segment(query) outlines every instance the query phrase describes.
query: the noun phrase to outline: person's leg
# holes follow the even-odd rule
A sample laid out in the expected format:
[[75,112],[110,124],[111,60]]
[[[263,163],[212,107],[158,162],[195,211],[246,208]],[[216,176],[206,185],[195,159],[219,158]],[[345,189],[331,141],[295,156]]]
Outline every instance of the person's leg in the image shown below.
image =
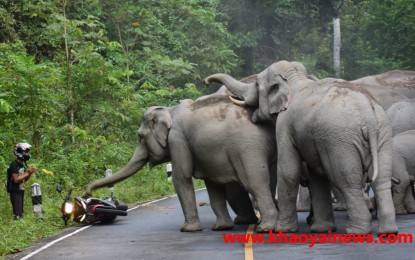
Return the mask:
[[12,205],[14,218],[16,219],[24,217],[23,216],[23,198],[24,194],[14,193],[10,193],[10,197]]

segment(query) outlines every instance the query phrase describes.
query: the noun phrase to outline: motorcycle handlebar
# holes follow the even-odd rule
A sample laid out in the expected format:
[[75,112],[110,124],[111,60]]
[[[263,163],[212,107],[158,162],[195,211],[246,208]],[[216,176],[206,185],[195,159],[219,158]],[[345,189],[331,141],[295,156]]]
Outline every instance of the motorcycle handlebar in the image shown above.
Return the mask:
[[71,197],[72,189],[69,189],[68,193],[65,199],[66,200],[71,200]]

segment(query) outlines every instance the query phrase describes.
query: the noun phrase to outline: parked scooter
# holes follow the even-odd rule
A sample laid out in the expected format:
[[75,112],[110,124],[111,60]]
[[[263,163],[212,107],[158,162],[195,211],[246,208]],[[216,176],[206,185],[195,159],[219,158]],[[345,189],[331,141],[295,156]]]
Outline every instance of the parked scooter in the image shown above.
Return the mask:
[[[61,207],[62,217],[66,226],[72,215],[73,215],[73,220],[78,223],[89,224],[97,222],[111,222],[116,219],[117,216],[127,216],[128,205],[119,204],[115,198],[113,191],[110,198],[88,198],[76,197],[73,202],[71,197],[72,189],[70,189],[67,194]],[[62,192],[62,187],[59,183],[56,188],[58,192]]]

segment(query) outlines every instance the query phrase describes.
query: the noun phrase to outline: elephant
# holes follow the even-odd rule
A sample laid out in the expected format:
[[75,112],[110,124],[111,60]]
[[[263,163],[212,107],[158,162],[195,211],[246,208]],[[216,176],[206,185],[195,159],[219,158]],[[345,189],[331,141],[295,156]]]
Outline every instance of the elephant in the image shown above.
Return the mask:
[[236,106],[230,100],[224,87],[213,94],[201,97],[194,101],[190,100],[182,100],[178,105],[171,107],[154,106],[150,108],[145,112],[143,121],[138,131],[139,141],[135,151],[127,165],[111,177],[97,180],[89,184],[86,189],[86,194],[90,194],[94,189],[119,182],[138,172],[148,162],[151,167],[171,160],[173,171],[172,180],[183,210],[185,221],[181,228],[182,232],[190,232],[202,230],[197,210],[192,177],[204,180],[209,195],[211,206],[217,217],[213,230],[225,230],[233,227],[233,223],[227,210],[223,185],[231,183],[239,183],[255,198],[262,219],[257,227],[257,232],[267,232],[273,229],[277,223],[278,213],[274,200],[276,191],[276,159],[275,136],[272,124],[265,123],[260,125],[254,124],[250,121],[253,109]]
[[359,85],[371,91],[378,89],[383,90],[391,90],[398,95],[402,95],[410,99],[415,98],[415,71],[403,70],[393,70],[383,73],[364,77],[351,81],[352,85],[353,84]]
[[[346,232],[353,234],[365,234],[371,232],[371,215],[366,205],[362,188],[365,181],[371,182],[375,193],[378,206],[378,233],[386,234],[398,232],[391,192],[392,158],[392,141],[391,128],[384,109],[376,102],[374,97],[366,90],[346,81],[329,78],[316,81],[309,78],[291,62],[280,61],[273,64],[257,75],[255,84],[241,82],[226,74],[220,73],[208,76],[203,82],[208,85],[213,82],[221,83],[247,105],[256,108],[251,119],[254,123],[274,121],[277,143],[278,162],[277,170],[279,219],[276,229],[283,232],[298,232],[298,217],[296,211],[296,202],[302,162],[306,162],[309,175],[309,184],[314,214],[314,222],[311,226],[311,232],[325,232],[336,229],[331,202],[330,182],[340,190],[345,199],[349,217]],[[365,175],[371,166],[372,170],[370,174]]]
[[[364,77],[354,80],[350,81],[350,83],[359,87],[363,88],[369,91],[376,99],[381,106],[386,110],[390,108],[394,103],[404,100],[411,99],[415,98],[415,71],[403,70],[394,70],[383,73]],[[308,76],[308,77],[317,81],[317,78],[313,76]],[[293,65],[299,67],[298,63]]]
[[415,99],[407,99],[409,100],[404,100],[396,103],[391,106],[386,112],[390,120],[392,128],[392,135],[394,136],[398,134],[406,131],[415,129]]
[[392,171],[393,177],[400,180],[400,184],[393,184],[392,188],[393,194],[393,200],[396,214],[406,214],[408,213],[415,214],[415,202],[413,192],[413,182],[415,182],[415,130],[410,130],[398,134],[393,137],[393,158]]

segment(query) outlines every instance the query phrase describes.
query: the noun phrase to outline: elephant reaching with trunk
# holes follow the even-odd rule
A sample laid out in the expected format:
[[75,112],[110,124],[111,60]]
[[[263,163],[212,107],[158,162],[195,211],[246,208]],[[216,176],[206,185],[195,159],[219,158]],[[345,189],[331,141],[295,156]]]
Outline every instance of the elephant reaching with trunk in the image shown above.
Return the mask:
[[211,206],[218,218],[212,230],[222,230],[232,228],[233,224],[226,207],[224,184],[238,182],[255,198],[261,215],[261,221],[257,228],[258,232],[266,232],[273,229],[277,222],[277,210],[274,202],[276,186],[276,174],[269,174],[276,172],[276,162],[275,135],[271,124],[254,125],[250,120],[253,110],[234,105],[229,99],[224,90],[220,90],[215,94],[202,97],[195,101],[189,100],[183,100],[179,105],[172,107],[164,107],[158,106],[149,108],[144,115],[144,120],[139,129],[139,142],[134,154],[126,166],[111,177],[98,180],[91,183],[86,191],[89,195],[94,189],[116,183],[125,179],[137,172],[149,161],[151,167],[171,160],[173,168],[172,180],[182,207],[185,219],[181,231],[198,231],[202,230],[197,210],[192,177],[204,179],[209,196]]
[[[392,158],[392,141],[391,128],[385,112],[370,93],[348,82],[336,79],[326,79],[315,81],[308,78],[298,66],[284,60],[273,64],[258,75],[255,83],[248,84],[238,81],[226,74],[215,74],[206,78],[204,83],[219,82],[225,85],[229,90],[248,105],[257,108],[252,117],[252,122],[275,121],[278,155],[278,195],[279,217],[277,229],[286,232],[296,232],[298,228],[298,217],[296,211],[296,202],[302,162],[306,162],[309,173],[309,183],[315,221],[310,228],[314,232],[324,232],[335,229],[334,218],[331,202],[330,182],[339,189],[345,199],[349,218],[346,232],[358,234],[371,232],[371,215],[366,205],[362,189],[364,181],[371,181],[379,208],[378,216],[379,220],[378,233],[398,233],[391,192]],[[364,175],[369,169],[373,165],[373,173]]]

